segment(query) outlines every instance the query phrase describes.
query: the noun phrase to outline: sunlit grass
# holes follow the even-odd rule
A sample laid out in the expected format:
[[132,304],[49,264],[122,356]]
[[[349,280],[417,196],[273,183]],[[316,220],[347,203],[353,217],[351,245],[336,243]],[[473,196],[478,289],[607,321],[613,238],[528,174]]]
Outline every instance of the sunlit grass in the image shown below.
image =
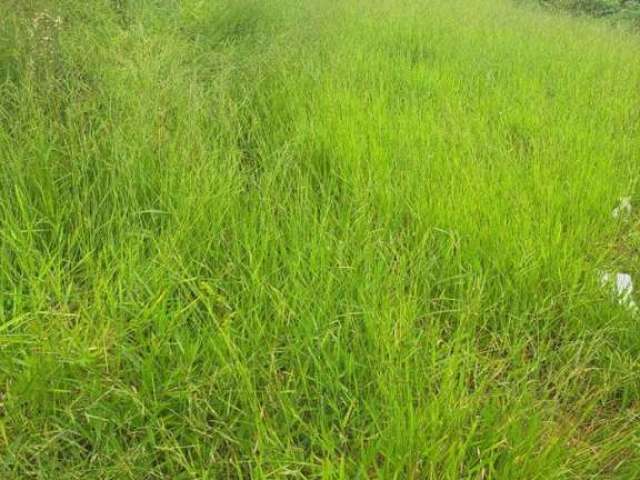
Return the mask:
[[468,479],[638,478],[640,474],[640,320],[618,305],[599,284],[598,271],[627,271],[640,283],[638,224],[610,216],[621,196],[639,204],[640,48],[638,36],[597,21],[558,15],[504,1],[330,1],[184,0],[180,2],[37,0],[0,4],[0,381],[0,478],[363,478]]

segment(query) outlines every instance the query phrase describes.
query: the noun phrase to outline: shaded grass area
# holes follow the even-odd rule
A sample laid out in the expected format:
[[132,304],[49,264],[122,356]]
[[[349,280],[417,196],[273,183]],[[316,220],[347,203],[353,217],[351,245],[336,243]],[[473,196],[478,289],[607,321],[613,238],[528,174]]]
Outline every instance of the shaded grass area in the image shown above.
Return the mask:
[[640,48],[637,37],[602,24],[544,13],[498,1],[317,2],[237,0],[163,2],[120,0],[91,2],[37,0],[1,3],[0,79],[0,475],[4,478],[637,478],[640,473],[640,323],[599,288],[596,270],[615,267],[638,274],[637,224],[613,221],[611,211],[622,194],[637,200]]
[[636,26],[640,26],[640,1],[636,0],[537,0],[541,5],[554,9],[569,12],[580,15],[588,15],[596,17],[602,17],[617,21],[621,21],[630,23]]

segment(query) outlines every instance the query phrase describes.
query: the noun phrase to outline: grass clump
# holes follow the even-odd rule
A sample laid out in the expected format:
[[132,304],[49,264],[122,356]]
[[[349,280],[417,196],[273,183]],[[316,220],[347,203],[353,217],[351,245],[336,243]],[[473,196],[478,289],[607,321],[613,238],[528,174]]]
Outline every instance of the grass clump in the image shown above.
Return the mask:
[[[611,211],[621,195],[637,202],[640,48],[635,35],[584,19],[557,16],[501,1],[298,2],[293,0],[200,2],[34,0],[0,4],[3,21],[0,62],[0,477],[4,478],[465,478],[530,479],[637,478],[640,473],[640,356],[640,322],[601,290],[596,272],[616,267],[638,275],[636,222],[612,220]],[[52,19],[46,31],[34,26],[36,18]]]

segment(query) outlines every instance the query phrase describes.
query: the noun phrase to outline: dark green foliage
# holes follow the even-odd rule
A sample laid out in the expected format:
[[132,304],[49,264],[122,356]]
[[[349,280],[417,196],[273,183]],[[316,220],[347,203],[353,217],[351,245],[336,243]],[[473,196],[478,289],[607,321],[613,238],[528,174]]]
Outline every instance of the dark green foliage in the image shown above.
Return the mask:
[[540,3],[546,6],[578,14],[584,14],[599,17],[610,17],[616,19],[621,19],[630,21],[640,26],[640,0],[539,0]]

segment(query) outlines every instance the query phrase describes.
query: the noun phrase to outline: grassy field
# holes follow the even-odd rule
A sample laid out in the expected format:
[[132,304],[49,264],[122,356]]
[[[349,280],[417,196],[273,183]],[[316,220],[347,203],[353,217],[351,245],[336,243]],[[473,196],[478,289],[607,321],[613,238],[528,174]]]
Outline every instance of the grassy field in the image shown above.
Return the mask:
[[598,20],[560,15],[532,4],[502,0],[211,0],[3,0],[0,7],[0,479],[150,479],[299,478],[346,479],[640,479],[640,321],[599,285],[598,271],[627,271],[640,283],[640,222],[612,219],[611,212],[623,195],[640,204],[640,36]]

